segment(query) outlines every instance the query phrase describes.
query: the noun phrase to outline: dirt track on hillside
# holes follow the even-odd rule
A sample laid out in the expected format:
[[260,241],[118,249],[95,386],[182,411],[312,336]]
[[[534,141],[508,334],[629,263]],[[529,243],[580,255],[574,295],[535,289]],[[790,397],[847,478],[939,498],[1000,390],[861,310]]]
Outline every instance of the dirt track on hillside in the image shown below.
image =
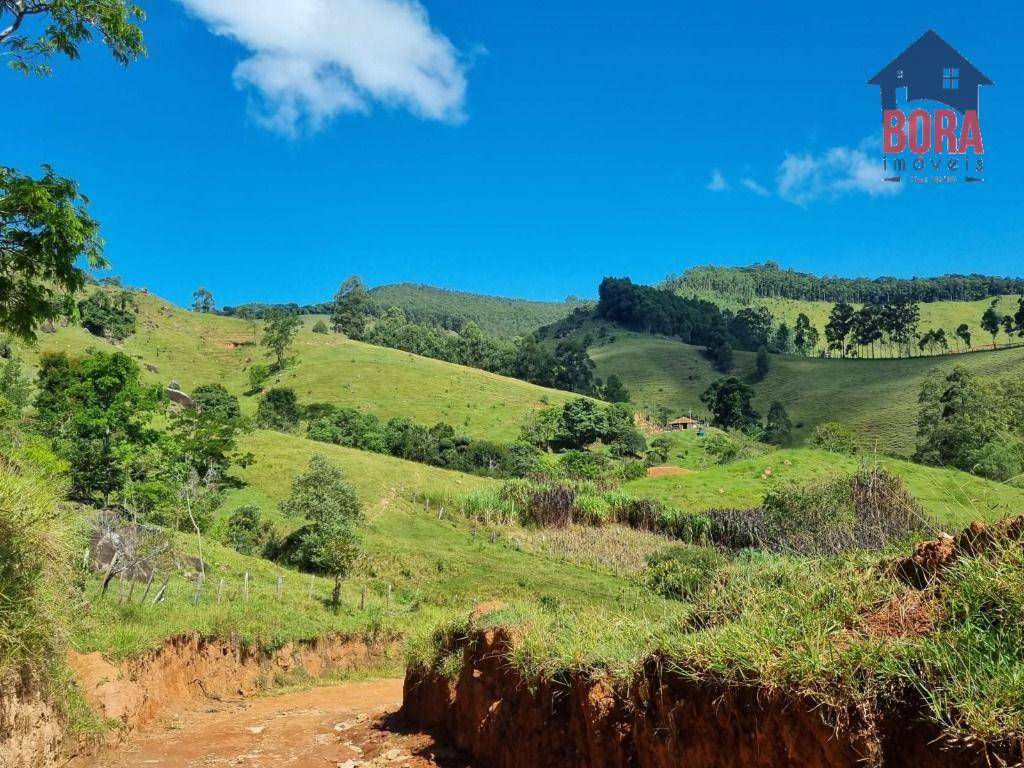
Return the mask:
[[402,680],[385,680],[342,684],[299,692],[231,702],[210,702],[211,706],[181,714],[134,738],[131,743],[93,759],[76,764],[82,768],[180,768],[200,766],[240,766],[244,768],[380,768],[472,768],[471,764],[453,751],[439,747],[429,735],[405,731],[396,714],[402,699]]

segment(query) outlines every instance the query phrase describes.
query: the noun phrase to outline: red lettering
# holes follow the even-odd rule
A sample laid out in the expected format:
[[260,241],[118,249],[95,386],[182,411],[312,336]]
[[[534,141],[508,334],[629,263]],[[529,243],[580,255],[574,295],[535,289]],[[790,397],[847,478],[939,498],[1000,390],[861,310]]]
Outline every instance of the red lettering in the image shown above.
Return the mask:
[[956,134],[956,113],[949,109],[937,109],[934,115],[935,125],[934,148],[936,152],[959,152]]
[[959,143],[957,147],[957,153],[964,153],[967,147],[972,147],[976,155],[980,155],[984,153],[983,143],[977,114],[976,110],[966,110],[964,114]]
[[923,154],[931,148],[931,115],[924,109],[914,109],[908,117],[908,137],[910,150],[916,154]]
[[883,153],[902,153],[906,147],[906,137],[905,132],[906,118],[901,110],[883,110]]

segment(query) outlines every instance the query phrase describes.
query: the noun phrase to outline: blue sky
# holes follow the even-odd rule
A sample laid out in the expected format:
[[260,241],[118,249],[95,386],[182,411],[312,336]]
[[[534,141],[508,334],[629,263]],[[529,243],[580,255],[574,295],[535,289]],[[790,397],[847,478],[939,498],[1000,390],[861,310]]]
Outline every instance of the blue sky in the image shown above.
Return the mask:
[[[652,282],[697,263],[743,264],[770,258],[799,269],[840,274],[933,274],[952,270],[1024,275],[1024,154],[1017,140],[1024,122],[1021,43],[1024,9],[1012,2],[878,3],[680,3],[676,0],[465,2],[461,0],[293,0],[146,0],[149,58],[123,71],[96,45],[75,65],[59,63],[54,77],[43,81],[2,73],[5,105],[17,105],[18,120],[3,119],[0,162],[28,170],[46,162],[80,182],[102,227],[115,273],[181,303],[201,284],[223,305],[249,300],[322,301],[351,272],[372,284],[410,280],[487,293],[543,298],[593,294],[602,275],[615,274]],[[879,93],[864,82],[930,26],[940,33],[997,83],[982,91],[981,120],[986,152],[985,184],[915,187],[888,194],[871,180],[879,155],[868,144],[879,136]]]

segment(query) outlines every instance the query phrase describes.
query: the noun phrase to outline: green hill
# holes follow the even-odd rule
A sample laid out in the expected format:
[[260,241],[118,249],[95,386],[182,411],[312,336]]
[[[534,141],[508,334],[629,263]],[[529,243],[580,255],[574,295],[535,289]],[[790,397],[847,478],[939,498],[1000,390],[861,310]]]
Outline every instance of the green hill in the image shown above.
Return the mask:
[[[717,508],[746,508],[758,506],[772,485],[790,482],[810,482],[855,470],[859,463],[858,458],[809,449],[789,449],[769,452],[765,455],[683,474],[644,478],[625,485],[623,489],[634,495],[655,498],[675,507],[689,511],[701,511]],[[1024,506],[1024,489],[993,482],[955,470],[927,467],[879,455],[877,460],[904,479],[910,491],[935,519],[951,531],[978,519],[997,519],[1019,512]]]
[[371,301],[382,310],[394,306],[402,308],[411,321],[431,323],[453,328],[472,321],[486,333],[503,338],[510,338],[529,333],[540,327],[566,317],[577,307],[586,306],[587,302],[571,299],[559,302],[534,301],[477,294],[409,283],[379,286],[370,291]]
[[[779,400],[788,408],[797,441],[805,439],[816,424],[838,420],[856,429],[866,442],[881,451],[909,455],[914,449],[918,391],[923,380],[931,369],[949,370],[960,364],[985,377],[1018,377],[1024,374],[1024,349],[1016,348],[959,355],[907,359],[847,360],[771,355],[771,370],[764,380],[756,380],[754,353],[735,352],[735,374],[755,387],[755,406],[763,415],[774,400]],[[706,412],[699,396],[720,374],[714,370],[700,349],[674,340],[629,332],[609,325],[609,335],[615,339],[589,348],[600,378],[616,373],[629,389],[635,403],[654,413],[663,405],[680,416],[688,411]],[[596,336],[599,325],[590,325],[578,332]]]
[[[401,416],[429,425],[444,420],[469,436],[505,440],[515,436],[526,414],[543,403],[560,404],[575,396],[471,368],[455,365],[391,349],[352,341],[336,335],[313,334],[305,327],[295,343],[293,364],[267,382],[266,387],[281,385],[294,388],[301,403],[325,402],[358,408],[386,419]],[[254,363],[268,363],[265,351],[258,346],[259,326],[240,319],[186,311],[150,294],[136,294],[138,308],[137,331],[121,347],[144,366],[148,380],[165,384],[174,379],[187,391],[199,384],[219,382],[238,395],[248,390],[248,368]],[[32,363],[42,351],[62,350],[77,354],[91,347],[110,347],[109,343],[78,327],[67,327],[50,334],[41,334],[37,346],[18,351]],[[255,410],[255,397],[243,398],[243,409]]]

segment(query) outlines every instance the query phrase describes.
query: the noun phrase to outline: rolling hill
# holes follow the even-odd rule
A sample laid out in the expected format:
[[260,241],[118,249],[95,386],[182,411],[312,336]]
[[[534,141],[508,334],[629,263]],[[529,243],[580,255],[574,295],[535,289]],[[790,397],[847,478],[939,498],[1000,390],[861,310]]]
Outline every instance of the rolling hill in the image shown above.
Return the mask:
[[[301,403],[324,402],[359,408],[385,419],[402,416],[429,425],[444,421],[472,437],[506,440],[515,437],[527,413],[545,403],[559,404],[575,397],[568,393],[542,388],[517,380],[392,349],[352,341],[339,336],[311,333],[306,325],[297,338],[292,365],[266,383],[266,387],[281,385],[294,388]],[[235,318],[186,311],[151,294],[135,294],[138,307],[137,332],[120,347],[143,364],[148,381],[166,384],[174,379],[187,391],[204,383],[220,383],[239,396],[249,389],[248,369],[252,364],[269,362],[264,350],[258,346],[259,324]],[[90,347],[111,348],[111,344],[78,327],[61,327],[51,334],[41,334],[37,344],[18,351],[32,365],[44,351],[82,352]],[[243,408],[251,413],[255,408],[255,397],[242,398]]]
[[588,302],[570,298],[560,302],[535,301],[484,295],[445,289],[420,284],[402,283],[376,287],[370,291],[371,300],[381,310],[394,306],[402,308],[411,321],[437,323],[446,327],[473,322],[486,333],[503,338],[510,338],[532,332],[539,327],[556,321],[568,315],[577,307],[587,306]]
[[[1018,377],[1024,373],[1024,347],[959,355],[904,359],[847,360],[771,355],[771,372],[762,380],[756,380],[754,353],[735,352],[735,374],[755,387],[755,406],[763,415],[775,399],[787,406],[798,442],[806,438],[816,424],[838,420],[856,429],[866,442],[881,451],[907,455],[913,452],[919,387],[931,369],[949,370],[960,364],[987,378]],[[625,382],[636,404],[653,412],[663,405],[679,415],[706,412],[699,395],[721,374],[714,370],[699,348],[671,339],[640,334],[608,326],[611,340],[589,347],[600,377],[616,374]],[[600,324],[595,324],[576,332],[595,336]]]
[[[808,483],[855,470],[861,461],[857,458],[810,449],[789,449],[769,452],[762,456],[682,474],[643,478],[624,485],[624,489],[634,495],[658,499],[671,506],[694,512],[717,508],[747,508],[760,505],[767,490],[779,483]],[[955,530],[977,519],[999,519],[1024,509],[1024,489],[990,481],[955,470],[927,467],[883,456],[867,456],[866,461],[876,460],[904,479],[909,490],[931,516],[949,530]]]

